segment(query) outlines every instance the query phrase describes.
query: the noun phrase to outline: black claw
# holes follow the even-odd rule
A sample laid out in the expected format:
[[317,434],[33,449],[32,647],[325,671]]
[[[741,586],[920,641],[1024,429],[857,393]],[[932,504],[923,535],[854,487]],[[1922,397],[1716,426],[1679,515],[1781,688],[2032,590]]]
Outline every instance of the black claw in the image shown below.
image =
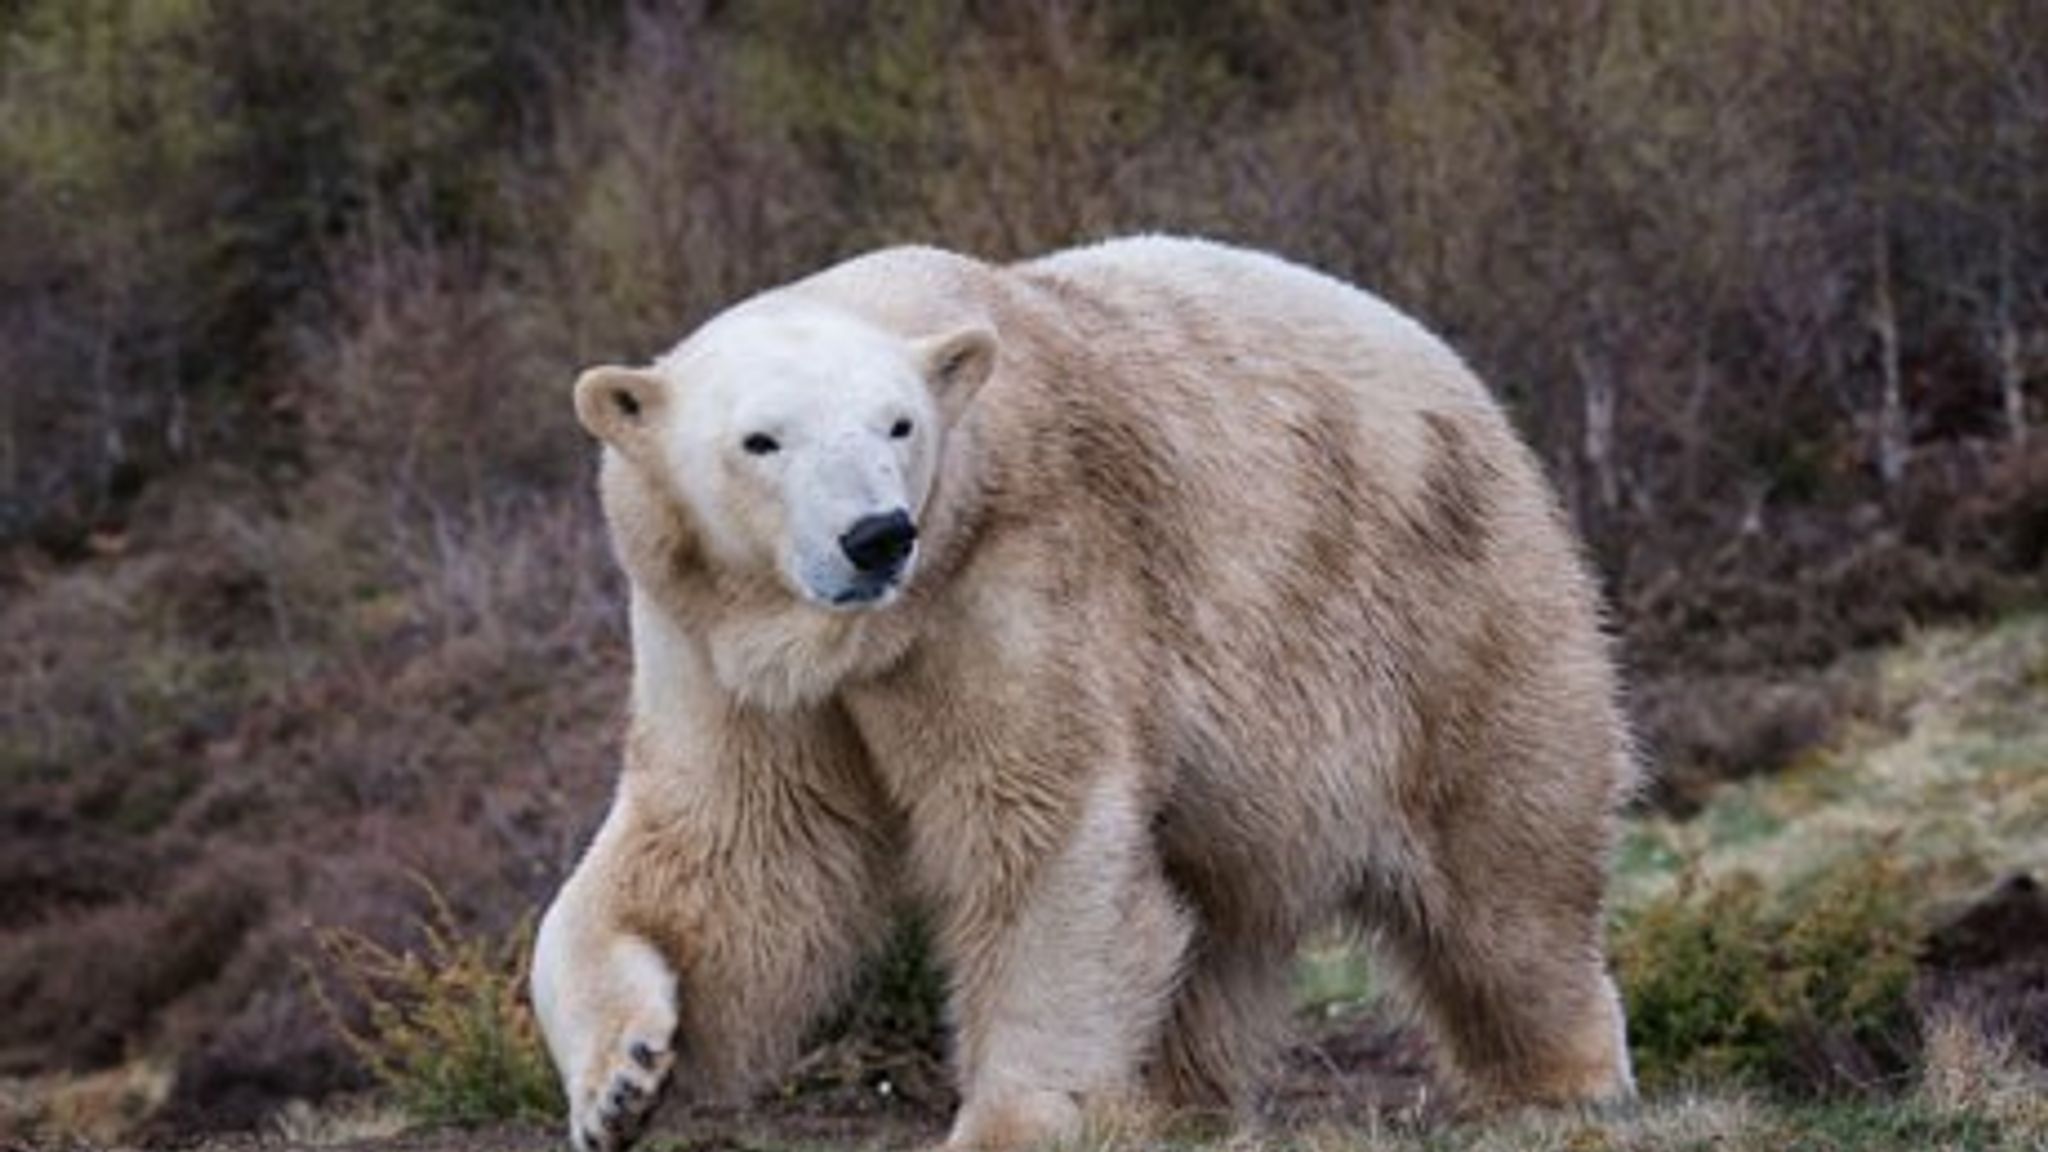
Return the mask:
[[651,1071],[655,1065],[657,1055],[654,1049],[644,1041],[634,1041],[629,1048],[629,1054],[632,1060],[643,1069]]

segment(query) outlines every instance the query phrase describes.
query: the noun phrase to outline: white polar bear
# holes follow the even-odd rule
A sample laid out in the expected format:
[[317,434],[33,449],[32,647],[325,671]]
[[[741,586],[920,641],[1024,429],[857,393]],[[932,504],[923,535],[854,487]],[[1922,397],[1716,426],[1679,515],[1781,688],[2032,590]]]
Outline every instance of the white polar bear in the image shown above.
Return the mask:
[[1436,1034],[1446,1077],[1473,1103],[1597,1100],[1631,1091],[1621,1012],[1601,956],[1605,862],[1634,769],[1593,589],[1534,460],[1470,372],[1422,328],[1359,290],[1274,258],[1201,242],[1146,237],[1002,268],[927,248],[878,252],[734,307],[647,369],[594,368],[576,386],[578,416],[605,443],[601,488],[617,554],[632,584],[633,715],[613,811],[542,923],[533,995],[581,1147],[627,1144],[671,1078],[708,1093],[744,1091],[786,1061],[906,900],[929,911],[949,974],[962,1105],[951,1144],[1007,1148],[1073,1135],[1090,1108],[1139,1096],[1213,1106],[1247,1101],[1284,1019],[1288,964],[1302,935],[1335,920],[1373,929]]

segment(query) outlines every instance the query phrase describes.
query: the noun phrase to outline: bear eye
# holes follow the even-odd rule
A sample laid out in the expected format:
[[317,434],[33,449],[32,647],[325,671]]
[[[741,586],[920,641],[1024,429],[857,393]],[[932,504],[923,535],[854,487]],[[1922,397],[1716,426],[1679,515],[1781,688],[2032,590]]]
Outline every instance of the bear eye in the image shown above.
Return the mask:
[[742,447],[747,453],[757,456],[763,456],[775,453],[779,450],[780,446],[777,440],[770,436],[762,433],[755,433],[747,436],[742,442]]
[[904,439],[911,435],[913,428],[912,422],[908,418],[897,420],[892,426],[889,434],[892,439]]

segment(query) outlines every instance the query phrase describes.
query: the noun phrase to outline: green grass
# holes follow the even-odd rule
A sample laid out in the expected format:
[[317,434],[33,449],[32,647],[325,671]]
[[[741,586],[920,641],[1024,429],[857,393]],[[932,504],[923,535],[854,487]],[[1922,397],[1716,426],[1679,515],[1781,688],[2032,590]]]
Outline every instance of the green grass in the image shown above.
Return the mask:
[[1329,1019],[1352,1015],[1366,1008],[1375,1000],[1379,991],[1369,958],[1363,950],[1346,940],[1340,939],[1306,948],[1297,962],[1294,993],[1296,1006],[1303,1014],[1318,1018]]

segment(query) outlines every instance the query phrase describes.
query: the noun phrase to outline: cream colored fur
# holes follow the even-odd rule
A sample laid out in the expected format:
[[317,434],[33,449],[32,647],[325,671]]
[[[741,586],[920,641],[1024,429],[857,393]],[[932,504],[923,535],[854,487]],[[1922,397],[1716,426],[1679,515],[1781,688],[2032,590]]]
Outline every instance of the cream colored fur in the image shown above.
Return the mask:
[[[646,1108],[631,1042],[675,1014],[675,1076],[693,1091],[740,1092],[774,1072],[906,901],[930,911],[950,974],[962,1103],[951,1145],[1007,1148],[1075,1134],[1089,1113],[1135,1099],[1222,1106],[1250,1103],[1284,1018],[1287,964],[1304,933],[1336,921],[1372,931],[1434,1031],[1446,1077],[1473,1104],[1597,1100],[1631,1091],[1620,1007],[1604,968],[1600,930],[1606,861],[1633,767],[1593,588],[1536,464],[1485,390],[1439,341],[1371,295],[1277,259],[1203,242],[1144,237],[1001,268],[930,249],[884,250],[755,299],[712,321],[650,369],[595,369],[578,384],[578,413],[606,443],[601,488],[619,559],[633,584],[634,712],[614,811],[548,915],[536,961],[536,1003],[569,1093],[578,1141],[610,1148],[630,1140]],[[849,518],[892,501],[913,510],[920,538],[904,583],[862,611],[832,611],[814,593],[842,577],[825,554]],[[760,423],[789,441],[771,468],[738,445]],[[646,976],[648,949],[667,961],[674,985]],[[906,443],[881,430],[906,414],[919,426]]]

